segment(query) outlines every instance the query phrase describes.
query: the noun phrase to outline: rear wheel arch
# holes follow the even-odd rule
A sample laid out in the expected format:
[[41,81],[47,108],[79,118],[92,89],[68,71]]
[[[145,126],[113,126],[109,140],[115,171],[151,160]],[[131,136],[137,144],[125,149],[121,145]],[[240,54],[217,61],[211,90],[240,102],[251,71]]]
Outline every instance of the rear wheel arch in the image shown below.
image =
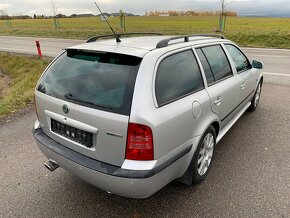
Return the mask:
[[215,121],[209,126],[213,126],[215,130],[216,134],[216,136],[218,136],[220,128],[220,126],[219,122]]
[[202,142],[206,133],[211,132],[213,132],[212,133],[214,137],[214,146],[216,143],[216,138],[219,132],[219,129],[220,125],[218,121],[213,121],[204,131],[198,145],[197,149],[194,153],[192,157],[192,159],[184,175],[180,178],[177,180],[187,185],[191,185],[196,184],[200,182],[205,178],[207,174],[197,179],[195,174],[194,176],[194,174],[193,167],[194,169],[194,164],[197,153],[199,153],[199,149],[200,145]]
[[214,119],[214,121],[213,119],[210,123],[209,121],[210,124],[206,126],[205,127],[201,135],[203,135],[208,129],[212,127],[214,128],[216,137],[218,136],[220,129],[220,123],[219,121]]

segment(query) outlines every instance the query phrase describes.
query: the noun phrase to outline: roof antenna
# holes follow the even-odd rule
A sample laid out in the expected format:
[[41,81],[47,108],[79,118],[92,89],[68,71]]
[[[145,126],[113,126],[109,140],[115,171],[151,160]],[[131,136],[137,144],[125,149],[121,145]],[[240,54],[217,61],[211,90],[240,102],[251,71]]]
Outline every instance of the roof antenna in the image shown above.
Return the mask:
[[119,37],[109,23],[106,17],[103,13],[100,8],[96,2],[94,2],[101,14],[101,17],[102,15],[104,19],[110,28],[114,35],[116,39],[117,44],[118,43],[121,42],[120,38]]

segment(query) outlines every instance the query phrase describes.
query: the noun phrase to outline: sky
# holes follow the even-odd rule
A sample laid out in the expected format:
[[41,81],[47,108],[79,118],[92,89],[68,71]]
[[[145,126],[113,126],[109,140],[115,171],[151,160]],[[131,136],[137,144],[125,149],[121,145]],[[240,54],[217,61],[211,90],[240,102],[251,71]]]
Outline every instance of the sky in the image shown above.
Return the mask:
[[[104,12],[112,13],[113,12],[117,12],[121,9],[126,12],[142,15],[147,11],[156,10],[219,10],[220,6],[219,5],[220,0],[176,0],[172,1],[168,0],[97,0],[97,2]],[[267,16],[271,15],[280,16],[286,16],[290,17],[290,0],[227,0],[227,9],[235,11],[240,15]],[[51,0],[0,0],[0,10],[7,9],[9,14],[22,15],[31,15],[36,14],[53,15],[52,11]],[[65,14],[67,15],[84,13],[99,14],[96,7],[94,5],[93,0],[53,0],[59,13]]]

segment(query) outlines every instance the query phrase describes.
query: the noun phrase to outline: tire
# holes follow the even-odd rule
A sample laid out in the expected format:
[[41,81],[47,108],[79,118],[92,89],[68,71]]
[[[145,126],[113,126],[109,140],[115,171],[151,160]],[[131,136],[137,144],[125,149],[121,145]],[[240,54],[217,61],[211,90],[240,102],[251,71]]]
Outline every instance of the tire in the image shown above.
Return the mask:
[[248,109],[249,112],[251,112],[255,111],[257,107],[261,96],[262,86],[262,82],[261,80],[258,84],[257,88],[256,89],[255,94],[252,99],[251,101],[251,105]]
[[[210,126],[204,134],[201,139],[192,160],[190,168],[191,168],[192,172],[192,184],[197,184],[204,180],[208,174],[209,171],[212,164],[213,156],[216,143],[216,132],[213,126]],[[211,146],[207,148],[204,147],[207,146]]]

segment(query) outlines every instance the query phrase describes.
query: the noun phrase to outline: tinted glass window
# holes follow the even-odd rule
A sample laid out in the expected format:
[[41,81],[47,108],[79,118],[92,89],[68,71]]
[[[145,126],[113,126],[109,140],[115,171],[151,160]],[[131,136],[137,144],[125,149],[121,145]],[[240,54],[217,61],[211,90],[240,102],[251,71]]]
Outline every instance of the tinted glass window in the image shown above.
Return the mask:
[[209,85],[215,82],[215,80],[212,72],[207,60],[206,59],[206,58],[203,53],[201,49],[198,49],[196,50],[202,65],[206,76],[207,82]]
[[156,81],[155,88],[157,101],[159,106],[161,106],[180,98],[181,97],[187,95],[203,88],[203,82],[199,68],[196,60],[194,56],[192,51],[186,51],[168,57],[160,63],[156,77]]
[[39,82],[37,89],[41,92],[51,96],[80,104],[86,106],[122,114],[129,115],[131,106],[132,94],[138,68],[141,61],[140,58],[124,55],[109,53],[95,53],[72,50],[69,50],[58,58],[49,68]]
[[224,52],[224,51],[220,45],[214,45],[216,46],[211,46],[202,48],[202,50],[209,64],[215,79],[215,81],[218,81],[223,79],[227,77],[232,75],[232,71],[228,60]]
[[232,45],[225,45],[225,46],[230,54],[235,64],[237,72],[240,72],[245,70],[246,69],[250,68],[250,65],[248,60],[242,52],[236,47]]

